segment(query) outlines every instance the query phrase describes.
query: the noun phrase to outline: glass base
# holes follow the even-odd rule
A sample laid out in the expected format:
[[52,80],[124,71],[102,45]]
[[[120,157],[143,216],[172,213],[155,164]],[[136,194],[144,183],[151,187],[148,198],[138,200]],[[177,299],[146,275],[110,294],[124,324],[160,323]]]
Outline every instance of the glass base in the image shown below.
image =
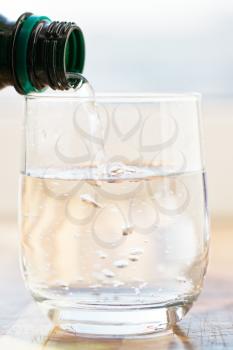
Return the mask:
[[192,303],[179,305],[179,304],[159,307],[154,305],[148,305],[136,308],[126,307],[108,307],[102,308],[84,306],[80,307],[79,306],[70,308],[66,307],[60,307],[58,308],[51,305],[47,302],[39,303],[47,314],[52,322],[61,329],[81,336],[96,337],[135,337],[145,335],[151,335],[158,334],[169,331],[177,322],[181,320],[188,311],[192,305]]

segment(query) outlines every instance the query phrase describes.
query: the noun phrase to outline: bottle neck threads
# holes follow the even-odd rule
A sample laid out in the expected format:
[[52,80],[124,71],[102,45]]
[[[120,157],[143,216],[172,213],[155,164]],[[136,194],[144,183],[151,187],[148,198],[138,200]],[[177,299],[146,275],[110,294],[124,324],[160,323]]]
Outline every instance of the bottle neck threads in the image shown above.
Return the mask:
[[84,59],[84,42],[82,34],[80,30],[75,23],[69,22],[54,22],[40,21],[34,28],[31,35],[28,48],[28,68],[30,79],[34,87],[39,90],[44,88],[45,86],[49,86],[55,90],[68,90],[71,86],[71,82],[67,76],[67,73],[81,73],[83,69]]

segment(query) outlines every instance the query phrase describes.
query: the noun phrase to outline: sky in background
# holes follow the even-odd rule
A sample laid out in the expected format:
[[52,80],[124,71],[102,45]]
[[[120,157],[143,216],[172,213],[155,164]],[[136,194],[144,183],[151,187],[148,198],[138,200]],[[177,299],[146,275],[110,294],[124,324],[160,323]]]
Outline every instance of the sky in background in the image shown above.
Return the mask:
[[115,1],[111,0],[43,1],[34,2],[27,0],[22,0],[18,2],[0,0],[1,13],[15,20],[22,12],[29,11],[39,15],[47,15],[53,20],[69,20],[74,21],[83,29],[86,40],[86,64],[84,74],[93,85],[97,91],[198,91],[207,95],[233,95],[233,0],[146,0],[142,1],[122,0]]

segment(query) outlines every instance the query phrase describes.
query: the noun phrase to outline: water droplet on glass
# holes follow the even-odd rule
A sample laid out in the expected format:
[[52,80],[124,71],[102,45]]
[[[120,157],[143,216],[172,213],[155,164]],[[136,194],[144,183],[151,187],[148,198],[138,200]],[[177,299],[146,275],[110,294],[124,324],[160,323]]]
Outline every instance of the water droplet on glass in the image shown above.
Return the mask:
[[114,261],[114,266],[118,268],[124,268],[128,266],[128,262],[129,261],[125,260],[121,259],[123,260],[118,260]]

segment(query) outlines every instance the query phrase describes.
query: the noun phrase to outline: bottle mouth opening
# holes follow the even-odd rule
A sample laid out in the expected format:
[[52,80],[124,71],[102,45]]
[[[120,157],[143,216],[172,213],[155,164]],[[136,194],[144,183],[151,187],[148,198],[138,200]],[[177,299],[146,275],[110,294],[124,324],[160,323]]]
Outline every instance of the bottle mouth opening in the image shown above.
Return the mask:
[[65,55],[64,59],[65,67],[65,71],[69,73],[71,72],[74,73],[82,73],[84,64],[84,39],[82,34],[80,30],[76,28],[74,28],[68,36],[65,48]]
[[76,28],[71,28],[71,31],[68,36],[65,46],[64,55],[64,69],[66,77],[69,87],[73,87],[73,88],[77,87],[80,83],[80,73],[82,73],[84,65],[85,47],[83,35],[77,26]]

